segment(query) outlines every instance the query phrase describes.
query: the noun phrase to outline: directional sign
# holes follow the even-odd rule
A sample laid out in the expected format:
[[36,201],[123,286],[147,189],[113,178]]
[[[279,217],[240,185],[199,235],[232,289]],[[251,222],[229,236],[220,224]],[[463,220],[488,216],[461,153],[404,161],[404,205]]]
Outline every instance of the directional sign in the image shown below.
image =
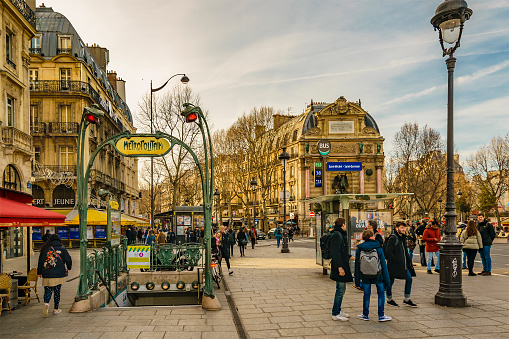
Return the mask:
[[137,269],[139,268],[150,269],[150,246],[127,246],[127,269]]
[[164,138],[158,138],[154,136],[133,136],[129,137],[125,137],[121,138],[115,143],[115,147],[117,151],[124,155],[129,156],[161,156],[165,154],[169,151],[171,147],[169,141]]
[[362,162],[327,162],[327,171],[362,171]]

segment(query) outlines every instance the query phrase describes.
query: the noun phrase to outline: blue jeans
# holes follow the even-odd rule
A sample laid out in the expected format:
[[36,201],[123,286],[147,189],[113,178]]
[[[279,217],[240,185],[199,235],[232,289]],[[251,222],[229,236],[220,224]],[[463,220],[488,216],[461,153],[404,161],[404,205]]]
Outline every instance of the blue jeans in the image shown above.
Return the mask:
[[463,252],[462,261],[462,268],[467,268],[467,256],[466,252]]
[[426,252],[427,258],[427,270],[430,271],[431,269],[431,264],[433,256],[434,253],[436,256],[437,261],[436,262],[435,269],[438,270],[440,269],[440,262],[439,255],[439,251],[435,252]]
[[280,245],[281,237],[280,236],[276,236],[277,243],[277,247],[281,246]]
[[410,249],[408,249],[409,256],[410,258],[410,262],[413,263],[413,251],[410,251]]
[[[404,293],[404,297],[406,298],[410,298],[412,283],[413,280],[410,272],[407,268],[406,272],[406,276]],[[390,284],[386,289],[387,297],[390,301],[392,298],[392,287],[394,283],[394,278],[390,278]]]
[[346,283],[344,282],[336,282],[336,289],[334,301],[332,311],[332,315],[334,316],[339,314],[341,310],[342,301],[346,290]]
[[487,272],[491,272],[492,267],[491,252],[491,246],[483,246],[483,248],[478,250],[481,256],[481,259],[483,267],[483,271]]
[[[378,316],[380,317],[384,316],[384,305],[385,301],[384,286],[383,282],[374,284],[377,290],[378,300]],[[369,313],[369,308],[371,292],[371,284],[366,284],[361,282],[361,286],[364,292],[363,301],[363,314],[367,317]]]

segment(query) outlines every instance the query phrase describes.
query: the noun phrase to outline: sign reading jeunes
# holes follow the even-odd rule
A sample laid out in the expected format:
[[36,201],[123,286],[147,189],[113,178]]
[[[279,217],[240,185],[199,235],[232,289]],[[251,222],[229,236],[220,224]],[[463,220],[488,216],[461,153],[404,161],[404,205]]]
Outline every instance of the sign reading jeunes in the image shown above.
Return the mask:
[[327,171],[361,171],[362,169],[362,162],[327,162]]
[[118,151],[122,154],[127,155],[139,155],[158,156],[166,154],[170,149],[170,144],[168,140],[164,138],[159,138],[148,136],[132,136],[130,137],[125,137],[121,138],[116,142],[115,146]]

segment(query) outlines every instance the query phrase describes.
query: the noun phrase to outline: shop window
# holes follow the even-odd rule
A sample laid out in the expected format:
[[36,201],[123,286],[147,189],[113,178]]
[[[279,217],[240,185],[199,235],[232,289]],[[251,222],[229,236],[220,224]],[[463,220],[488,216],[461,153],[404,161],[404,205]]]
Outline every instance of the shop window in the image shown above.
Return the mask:
[[21,190],[21,183],[18,171],[16,169],[13,165],[7,165],[7,166],[4,171],[3,176],[3,187],[6,188],[14,190]]

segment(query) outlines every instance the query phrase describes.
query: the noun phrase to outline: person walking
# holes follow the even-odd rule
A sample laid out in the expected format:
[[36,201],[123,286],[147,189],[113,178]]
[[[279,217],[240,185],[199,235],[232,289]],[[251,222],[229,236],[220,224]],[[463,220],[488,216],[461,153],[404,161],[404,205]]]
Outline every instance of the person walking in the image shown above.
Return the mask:
[[483,267],[483,271],[479,275],[486,276],[490,276],[492,268],[491,247],[496,236],[496,234],[493,225],[486,220],[483,213],[479,213],[477,216],[478,223],[477,228],[481,235],[483,244],[482,249],[479,249],[480,254]]
[[146,245],[151,246],[155,244],[155,234],[153,230],[150,230],[150,231],[146,238]]
[[291,227],[290,227],[288,231],[289,241],[292,241],[293,243],[294,230],[293,226]]
[[159,231],[156,238],[156,243],[159,245],[161,245],[165,243],[166,241],[166,237],[163,231],[161,230],[159,230]]
[[384,242],[384,240],[382,236],[378,231],[378,225],[376,220],[370,220],[369,219],[367,228],[372,230],[375,236],[375,240],[379,242],[382,246]]
[[53,314],[56,315],[62,312],[59,308],[60,296],[61,287],[68,272],[72,267],[72,260],[68,252],[62,244],[60,237],[56,234],[52,234],[48,239],[41,247],[38,263],[37,272],[38,276],[42,278],[42,285],[44,288],[44,296],[43,317],[48,317],[49,305],[53,292],[54,294],[54,307]]
[[248,243],[248,237],[244,227],[242,227],[237,233],[237,243],[239,247],[240,251],[240,255],[241,257],[245,256],[245,247]]
[[416,246],[417,238],[413,227],[412,226],[410,221],[407,221],[406,232],[407,244],[407,248],[409,253],[410,261],[413,266],[413,252]]
[[411,263],[406,243],[406,234],[405,236],[406,226],[404,222],[397,222],[395,230],[386,241],[385,254],[390,279],[389,284],[386,288],[387,298],[387,304],[393,306],[398,307],[399,305],[393,300],[392,289],[395,279],[405,279],[404,299],[403,304],[412,307],[417,307],[417,305],[410,300],[412,281],[412,277],[416,276],[412,263]]
[[281,240],[283,233],[283,232],[282,228],[278,225],[275,231],[274,232],[274,236],[275,234],[277,244],[277,248],[279,248]]
[[331,256],[331,268],[330,279],[336,281],[336,290],[332,310],[332,320],[336,320],[347,321],[350,316],[341,310],[343,297],[346,290],[346,283],[354,281],[350,270],[350,259],[354,258],[349,254],[348,241],[346,226],[346,222],[344,218],[337,218],[335,222],[333,230],[329,240],[329,253]]
[[255,247],[256,240],[257,236],[257,233],[253,225],[250,231],[250,236],[252,248],[253,250]]
[[434,253],[436,257],[436,261],[435,272],[440,273],[440,268],[439,249],[437,243],[441,240],[440,231],[437,221],[433,220],[430,225],[427,226],[423,234],[423,239],[425,243],[427,259],[427,273],[432,274],[431,267]]
[[462,233],[460,237],[461,244],[464,244],[463,249],[467,256],[467,265],[469,273],[467,274],[470,276],[476,276],[477,274],[473,272],[473,268],[475,259],[477,252],[483,249],[482,237],[476,226],[474,220],[469,220],[466,229]]
[[234,272],[232,270],[230,266],[230,256],[228,242],[228,235],[226,231],[225,226],[220,226],[219,237],[218,248],[220,256],[219,264],[221,265],[222,259],[224,258],[226,262],[229,274],[229,275],[233,275]]
[[419,222],[415,232],[417,238],[417,242],[419,246],[420,260],[421,266],[427,266],[425,250],[425,243],[422,239],[423,234],[426,228],[426,224],[424,221],[420,223]]
[[174,232],[172,228],[170,228],[167,233],[167,242],[171,244],[175,244],[176,238],[175,232]]
[[138,244],[139,243],[141,243],[143,238],[143,232],[141,228],[142,227],[138,228],[137,235]]
[[357,247],[355,258],[355,281],[356,285],[360,285],[364,292],[363,299],[363,313],[357,316],[362,320],[369,320],[369,308],[372,283],[376,286],[378,298],[378,316],[379,322],[383,322],[392,320],[392,318],[385,315],[384,311],[385,297],[384,285],[389,287],[390,279],[383,251],[382,246],[376,239],[372,229],[365,229],[362,234],[363,243],[360,243]]
[[232,228],[230,227],[227,232],[227,243],[229,251],[230,256],[233,256],[233,249],[236,242],[235,235],[235,234]]

